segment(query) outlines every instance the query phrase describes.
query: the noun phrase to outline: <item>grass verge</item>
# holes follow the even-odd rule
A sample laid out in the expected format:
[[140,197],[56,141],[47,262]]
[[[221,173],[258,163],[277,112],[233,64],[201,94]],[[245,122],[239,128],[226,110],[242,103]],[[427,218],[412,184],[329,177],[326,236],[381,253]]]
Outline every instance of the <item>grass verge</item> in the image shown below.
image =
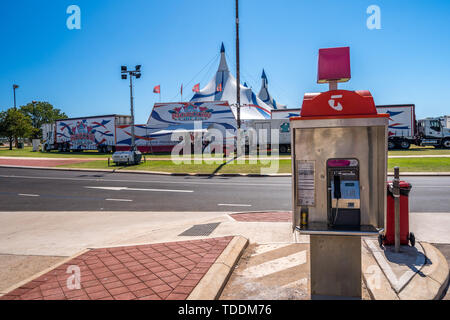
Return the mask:
[[394,158],[388,160],[388,171],[392,171],[395,166],[399,167],[401,172],[450,172],[450,158]]
[[247,161],[244,163],[239,163],[236,161],[229,162],[221,161],[217,163],[211,163],[207,161],[203,161],[199,163],[194,162],[177,164],[171,161],[159,161],[155,160],[151,161],[147,161],[137,166],[112,166],[108,167],[107,161],[102,160],[86,162],[75,164],[59,166],[60,167],[80,168],[99,169],[112,169],[137,170],[163,172],[178,173],[202,173],[206,174],[219,173],[240,173],[259,174],[264,173],[262,170],[267,170],[272,167],[274,169],[267,173],[291,173],[291,160],[269,161],[259,160],[254,163],[250,163]]
[[[275,161],[267,161],[259,160],[254,163],[247,161],[243,164],[236,161],[228,163],[221,161],[218,163],[212,163],[204,161],[197,163],[192,162],[188,163],[177,164],[170,161],[157,161],[159,160],[148,161],[137,166],[109,166],[106,160],[100,160],[60,166],[61,167],[80,168],[99,169],[138,170],[177,173],[204,173],[208,174],[217,173],[247,173],[251,174],[270,173],[291,173],[291,161],[282,159],[278,163],[278,169]],[[388,160],[388,171],[392,172],[395,166],[399,166],[402,172],[450,172],[450,158],[396,158]],[[274,169],[270,172],[264,172],[261,170],[267,170],[270,166]]]
[[[49,152],[32,152],[32,147],[26,147],[23,149],[16,149],[10,150],[6,147],[0,147],[0,156],[9,157],[32,157],[55,158],[106,158],[111,157],[111,154],[104,154],[94,150],[91,151],[63,153],[55,151]],[[423,147],[411,146],[410,150],[397,150],[389,151],[388,156],[422,155],[450,155],[450,149],[437,149],[433,147]],[[146,155],[147,158],[169,158],[170,154],[166,154]],[[291,156],[288,154],[281,154],[281,158],[287,158]]]

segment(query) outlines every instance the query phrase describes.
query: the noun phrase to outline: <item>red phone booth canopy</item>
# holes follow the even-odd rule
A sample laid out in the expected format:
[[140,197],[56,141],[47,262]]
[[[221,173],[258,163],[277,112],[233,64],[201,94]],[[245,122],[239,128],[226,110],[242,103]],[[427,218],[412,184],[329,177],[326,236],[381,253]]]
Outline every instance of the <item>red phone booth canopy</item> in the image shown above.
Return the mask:
[[301,111],[301,117],[297,117],[292,119],[305,119],[305,120],[313,118],[338,118],[371,117],[385,117],[389,115],[378,115],[372,95],[369,91],[358,91],[334,90],[321,93],[309,93],[305,94]]

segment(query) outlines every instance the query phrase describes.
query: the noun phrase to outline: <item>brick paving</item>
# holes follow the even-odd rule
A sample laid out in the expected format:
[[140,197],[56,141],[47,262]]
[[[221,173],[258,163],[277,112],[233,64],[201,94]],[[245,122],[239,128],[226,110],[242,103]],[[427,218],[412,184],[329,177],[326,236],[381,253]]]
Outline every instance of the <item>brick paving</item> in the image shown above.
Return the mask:
[[17,159],[11,158],[9,159],[0,159],[0,165],[22,166],[37,167],[53,167],[61,165],[65,165],[86,162],[93,160],[79,159],[23,159]]
[[229,214],[233,219],[240,222],[288,222],[292,221],[292,212],[253,212],[249,213],[245,213]]
[[[93,249],[79,256],[43,275],[27,283],[3,296],[0,300],[185,300],[233,238],[233,236],[217,238],[134,246],[110,248]],[[81,270],[80,289],[69,289],[67,283],[72,274],[67,273],[69,266],[77,265]]]

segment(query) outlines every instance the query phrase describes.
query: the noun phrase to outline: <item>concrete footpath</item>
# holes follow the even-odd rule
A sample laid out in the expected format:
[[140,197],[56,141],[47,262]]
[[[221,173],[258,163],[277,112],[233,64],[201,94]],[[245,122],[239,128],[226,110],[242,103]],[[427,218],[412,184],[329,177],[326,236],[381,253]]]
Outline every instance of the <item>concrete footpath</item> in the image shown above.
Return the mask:
[[[169,222],[156,226],[150,224],[115,232],[107,225],[103,227],[105,232],[86,233],[80,225],[71,231],[69,239],[63,240],[64,233],[38,234],[28,229],[32,242],[24,243],[20,233],[0,248],[0,252],[11,255],[28,255],[28,264],[34,264],[30,253],[39,256],[59,256],[55,265],[39,270],[31,268],[34,272],[7,287],[0,282],[0,291],[4,294],[0,299],[6,300],[57,299],[152,299],[309,299],[309,237],[291,233],[290,212],[249,212],[231,214],[217,213],[184,220],[175,225]],[[376,239],[366,238],[362,240],[363,280],[363,299],[439,299],[447,286],[449,271],[446,259],[435,247],[425,242],[417,242],[415,248],[402,247],[402,253],[396,255],[388,248],[379,248]],[[5,268],[5,273],[16,274],[17,270]],[[58,228],[66,229],[62,221]],[[29,213],[24,214],[25,221]]]

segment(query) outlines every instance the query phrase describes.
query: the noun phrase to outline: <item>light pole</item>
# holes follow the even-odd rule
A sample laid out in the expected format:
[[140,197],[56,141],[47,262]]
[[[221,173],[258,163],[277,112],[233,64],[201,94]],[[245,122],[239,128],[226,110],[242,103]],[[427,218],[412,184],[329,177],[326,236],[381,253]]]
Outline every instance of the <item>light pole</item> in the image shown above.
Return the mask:
[[18,85],[14,84],[13,83],[13,87],[14,103],[14,109],[16,109],[16,89],[20,88],[19,87]]
[[[133,162],[136,163],[137,161],[136,156],[137,150],[135,142],[135,130],[134,123],[135,125],[134,114],[134,109],[133,86],[133,76],[137,79],[141,78],[141,65],[136,65],[135,70],[128,70],[126,66],[121,66],[121,78],[126,81],[127,77],[129,77],[130,83],[130,97],[131,119],[131,151],[133,155]],[[140,163],[140,158],[139,161]]]

